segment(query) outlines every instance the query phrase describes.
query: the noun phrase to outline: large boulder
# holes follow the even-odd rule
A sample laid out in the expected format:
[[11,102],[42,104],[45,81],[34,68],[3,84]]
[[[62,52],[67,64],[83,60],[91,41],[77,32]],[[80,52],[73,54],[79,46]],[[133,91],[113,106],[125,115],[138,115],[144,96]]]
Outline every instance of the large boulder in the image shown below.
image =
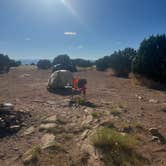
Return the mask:
[[68,85],[72,85],[73,76],[71,72],[66,70],[58,70],[60,71],[56,71],[53,73],[51,75],[48,82],[48,87],[51,89],[59,89],[63,88]]

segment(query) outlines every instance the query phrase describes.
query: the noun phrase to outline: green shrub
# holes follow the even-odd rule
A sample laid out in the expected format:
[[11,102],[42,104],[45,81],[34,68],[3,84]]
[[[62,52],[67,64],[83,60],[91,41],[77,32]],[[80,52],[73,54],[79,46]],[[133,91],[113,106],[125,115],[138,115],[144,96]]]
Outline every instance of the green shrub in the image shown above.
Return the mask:
[[133,58],[135,58],[136,54],[137,54],[135,50],[131,48],[127,48],[121,51],[120,49],[118,52],[115,52],[111,55],[110,60],[110,66],[113,70],[116,76],[124,77],[128,77],[128,76],[131,71],[131,67]]
[[57,70],[68,70],[72,72],[76,72],[77,71],[76,67],[73,63],[69,56],[67,55],[60,55],[55,58],[54,59],[52,65],[53,63],[54,67],[52,72],[56,71]]
[[116,132],[116,131],[109,128],[101,128],[103,129],[99,129],[92,137],[91,140],[93,145],[98,149],[101,154],[102,152],[104,163],[105,161],[106,165],[119,165],[128,166],[137,165],[141,165],[142,162],[144,162],[143,158],[135,152],[135,147],[137,144],[137,140],[133,137],[129,135],[123,135],[120,133]]
[[43,60],[39,60],[37,64],[37,67],[40,69],[49,69],[51,67],[51,63],[50,60],[44,59]]
[[9,63],[10,67],[17,67],[21,65],[21,61],[16,61],[12,59],[11,58]]
[[165,83],[166,81],[166,35],[158,35],[156,36],[151,36],[150,38],[146,39],[143,40],[138,51],[138,54],[134,60],[132,65],[132,69],[133,73],[138,74],[139,74],[155,81],[162,82],[160,83]]
[[112,68],[116,76],[118,76],[127,77],[128,75],[131,71],[131,66],[133,58],[136,56],[136,51],[132,48],[125,48],[125,49],[121,51],[120,49],[117,53],[116,50],[112,55],[108,56],[104,56],[106,57],[100,59],[96,61],[96,66],[97,70],[102,71],[104,71],[109,68]]
[[89,61],[90,60],[78,59],[73,59],[72,61],[75,66],[87,68],[85,67],[92,67],[93,66],[93,62]]
[[0,73],[5,73],[9,71],[10,67],[10,60],[8,56],[6,55],[0,54]]
[[104,71],[110,67],[110,56],[106,56],[102,58],[97,60],[95,63],[96,65],[96,69],[100,71]]

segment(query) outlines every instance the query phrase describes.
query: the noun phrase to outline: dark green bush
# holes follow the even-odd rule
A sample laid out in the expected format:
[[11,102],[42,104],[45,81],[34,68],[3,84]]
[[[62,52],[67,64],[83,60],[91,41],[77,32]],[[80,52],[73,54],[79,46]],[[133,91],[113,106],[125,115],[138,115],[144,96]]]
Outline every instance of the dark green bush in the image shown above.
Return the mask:
[[6,55],[0,54],[0,73],[5,73],[9,71],[10,67],[10,60],[8,56]]
[[116,76],[128,77],[128,76],[131,71],[131,67],[133,59],[134,57],[135,59],[136,54],[137,54],[135,50],[131,48],[125,48],[125,49],[121,51],[120,49],[118,52],[114,52],[110,57],[110,67],[113,69]]
[[37,67],[40,69],[48,69],[52,66],[50,60],[44,59],[43,60],[39,60],[37,64]]
[[100,59],[96,61],[96,66],[97,70],[102,71],[103,71],[109,68],[112,68],[117,76],[126,76],[124,77],[128,76],[128,75],[131,71],[131,66],[133,58],[136,56],[136,51],[134,49],[130,48],[127,48],[121,51],[120,49],[118,52],[114,52],[111,56],[105,56],[105,57]]
[[132,69],[133,73],[141,75],[153,80],[156,81],[163,83],[166,83],[166,35],[158,35],[156,36],[151,36],[150,38],[146,39],[143,40],[138,51],[138,54],[134,60],[132,65]]
[[96,69],[100,71],[104,71],[108,68],[110,67],[110,56],[106,56],[102,58],[97,60],[95,64],[96,64]]
[[16,61],[12,59],[10,59],[10,67],[17,67],[21,65],[21,61]]
[[76,72],[77,71],[76,67],[73,63],[69,56],[67,55],[60,55],[55,58],[54,59],[52,64],[56,67],[53,68],[53,71],[56,71],[57,70],[57,66],[58,66],[58,70],[68,70],[72,72]]
[[75,66],[82,67],[92,67],[93,66],[93,62],[89,61],[90,60],[78,59],[73,59],[72,61]]

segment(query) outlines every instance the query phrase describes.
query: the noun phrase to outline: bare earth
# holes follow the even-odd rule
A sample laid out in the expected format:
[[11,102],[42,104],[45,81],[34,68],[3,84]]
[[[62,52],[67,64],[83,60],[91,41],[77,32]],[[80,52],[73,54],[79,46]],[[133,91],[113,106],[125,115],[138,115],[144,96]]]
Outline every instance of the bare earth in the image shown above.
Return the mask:
[[[96,105],[96,108],[84,108],[86,107],[72,108],[67,105],[71,97],[48,92],[46,87],[50,72],[36,69],[31,67],[19,67],[19,68],[11,70],[8,74],[0,75],[0,102],[12,102],[15,106],[15,110],[29,113],[29,117],[25,121],[21,129],[15,134],[0,138],[0,166],[8,166],[23,165],[23,154],[29,149],[41,143],[41,138],[45,133],[39,131],[39,127],[44,119],[53,115],[57,115],[61,122],[57,126],[58,129],[55,134],[55,139],[59,146],[59,149],[54,154],[42,153],[39,158],[38,165],[48,166],[53,165],[59,166],[78,165],[100,165],[104,164],[98,160],[100,159],[84,161],[85,154],[83,154],[82,146],[87,144],[91,130],[95,130],[103,121],[112,121],[115,125],[120,130],[124,123],[131,124],[138,124],[142,127],[135,132],[140,141],[137,151],[139,152],[150,161],[150,165],[158,166],[162,165],[166,165],[166,146],[158,142],[151,141],[152,137],[148,130],[153,127],[157,128],[162,135],[166,138],[166,111],[166,92],[162,91],[154,90],[135,85],[131,79],[118,78],[111,75],[110,72],[84,71],[75,74],[88,80],[87,91],[87,99]],[[109,111],[116,106],[121,107],[121,112],[120,117],[115,117],[111,115]],[[101,117],[91,119],[91,113],[94,111],[102,112]],[[33,126],[36,130],[32,133],[27,135],[23,134],[28,128]]]

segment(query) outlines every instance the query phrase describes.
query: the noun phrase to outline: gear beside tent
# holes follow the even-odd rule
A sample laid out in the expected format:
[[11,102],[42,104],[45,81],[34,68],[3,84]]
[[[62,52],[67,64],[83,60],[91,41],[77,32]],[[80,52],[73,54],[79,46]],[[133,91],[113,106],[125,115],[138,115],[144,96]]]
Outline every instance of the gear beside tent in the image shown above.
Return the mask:
[[67,87],[65,86],[69,86],[73,87],[72,86],[73,77],[72,72],[65,70],[58,70],[60,71],[56,71],[53,73],[51,75],[48,82],[48,87],[52,89],[61,89]]

